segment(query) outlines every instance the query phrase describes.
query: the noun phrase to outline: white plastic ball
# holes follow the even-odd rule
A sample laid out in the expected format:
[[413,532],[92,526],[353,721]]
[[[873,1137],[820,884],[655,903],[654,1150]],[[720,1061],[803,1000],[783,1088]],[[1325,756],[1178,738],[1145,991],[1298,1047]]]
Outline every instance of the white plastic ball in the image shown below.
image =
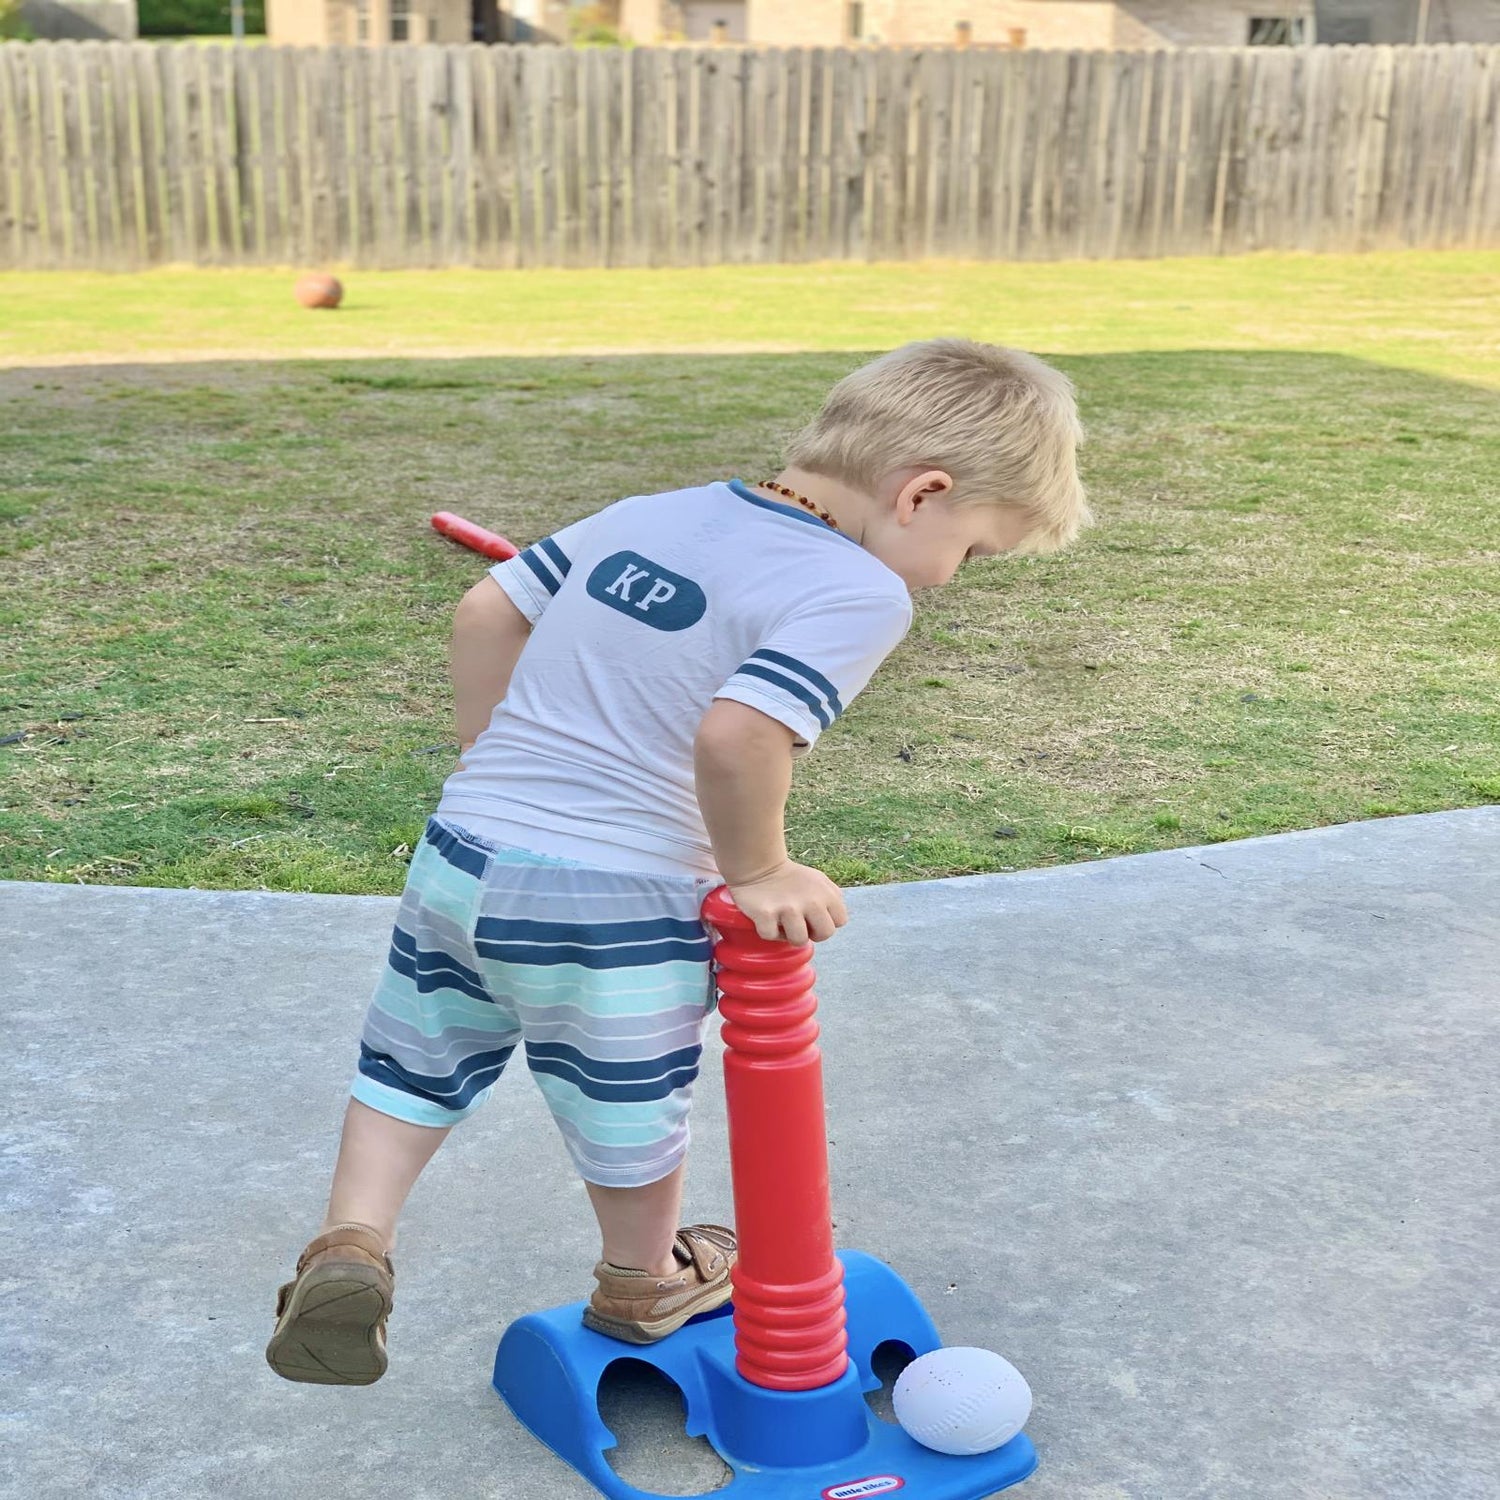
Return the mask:
[[894,1412],[902,1428],[917,1442],[944,1454],[970,1456],[998,1449],[1022,1430],[1032,1408],[1032,1393],[1022,1374],[999,1354],[978,1347],[942,1348],[915,1359],[899,1376],[893,1391]]

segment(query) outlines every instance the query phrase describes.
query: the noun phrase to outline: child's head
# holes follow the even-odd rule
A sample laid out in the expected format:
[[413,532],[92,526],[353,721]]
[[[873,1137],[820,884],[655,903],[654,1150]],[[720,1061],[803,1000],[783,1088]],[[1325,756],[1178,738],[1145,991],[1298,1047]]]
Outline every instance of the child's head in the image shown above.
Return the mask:
[[1035,556],[1060,551],[1094,521],[1077,471],[1076,448],[1083,436],[1071,382],[1066,376],[1024,351],[947,337],[907,344],[856,370],[834,386],[817,417],[794,439],[787,453],[787,466],[837,481],[875,501],[876,511],[864,543],[894,567],[900,554],[921,550],[924,556],[901,571],[914,586],[947,580],[966,556],[1008,551]]

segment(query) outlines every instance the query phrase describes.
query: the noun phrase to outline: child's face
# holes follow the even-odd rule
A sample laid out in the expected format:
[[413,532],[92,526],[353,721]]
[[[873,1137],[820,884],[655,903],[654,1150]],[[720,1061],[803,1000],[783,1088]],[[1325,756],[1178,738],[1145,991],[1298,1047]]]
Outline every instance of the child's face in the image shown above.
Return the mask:
[[999,555],[1011,550],[1021,541],[1026,531],[1025,517],[1014,507],[980,502],[955,506],[950,500],[951,478],[938,470],[893,478],[863,533],[863,545],[904,580],[909,590],[940,586],[952,580],[962,563],[971,557]]

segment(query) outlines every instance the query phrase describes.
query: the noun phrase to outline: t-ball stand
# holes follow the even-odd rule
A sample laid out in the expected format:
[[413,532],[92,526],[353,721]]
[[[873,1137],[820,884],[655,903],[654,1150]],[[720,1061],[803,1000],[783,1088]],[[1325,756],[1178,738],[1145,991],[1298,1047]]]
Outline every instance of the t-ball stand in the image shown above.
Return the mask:
[[879,1388],[871,1356],[889,1341],[920,1357],[943,1343],[918,1299],[891,1269],[870,1255],[833,1249],[824,1107],[811,946],[762,940],[721,886],[704,902],[704,921],[715,931],[732,1175],[740,1258],[733,1274],[734,1305],[701,1316],[657,1344],[632,1346],[583,1327],[582,1301],[522,1317],[505,1330],[497,1352],[492,1385],[525,1427],[606,1495],[621,1500],[656,1500],[618,1476],[603,1456],[616,1440],[598,1415],[597,1390],[610,1364],[623,1359],[646,1361],[669,1377],[685,1395],[687,1435],[706,1437],[736,1477],[715,1495],[800,1500],[858,1500],[905,1490],[912,1500],[980,1500],[1028,1477],[1038,1460],[1024,1432],[989,1454],[958,1458],[929,1450],[871,1412],[863,1393]]

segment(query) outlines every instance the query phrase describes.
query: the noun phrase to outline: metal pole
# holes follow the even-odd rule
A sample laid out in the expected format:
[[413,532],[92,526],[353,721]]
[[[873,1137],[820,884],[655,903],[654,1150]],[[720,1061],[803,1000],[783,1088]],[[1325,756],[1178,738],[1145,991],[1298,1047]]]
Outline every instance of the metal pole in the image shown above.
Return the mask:
[[1430,0],[1419,0],[1416,38],[1415,45],[1425,45],[1427,40],[1428,19],[1430,6]]
[[235,41],[242,42],[245,36],[243,4],[243,0],[231,0],[231,22],[232,34]]

